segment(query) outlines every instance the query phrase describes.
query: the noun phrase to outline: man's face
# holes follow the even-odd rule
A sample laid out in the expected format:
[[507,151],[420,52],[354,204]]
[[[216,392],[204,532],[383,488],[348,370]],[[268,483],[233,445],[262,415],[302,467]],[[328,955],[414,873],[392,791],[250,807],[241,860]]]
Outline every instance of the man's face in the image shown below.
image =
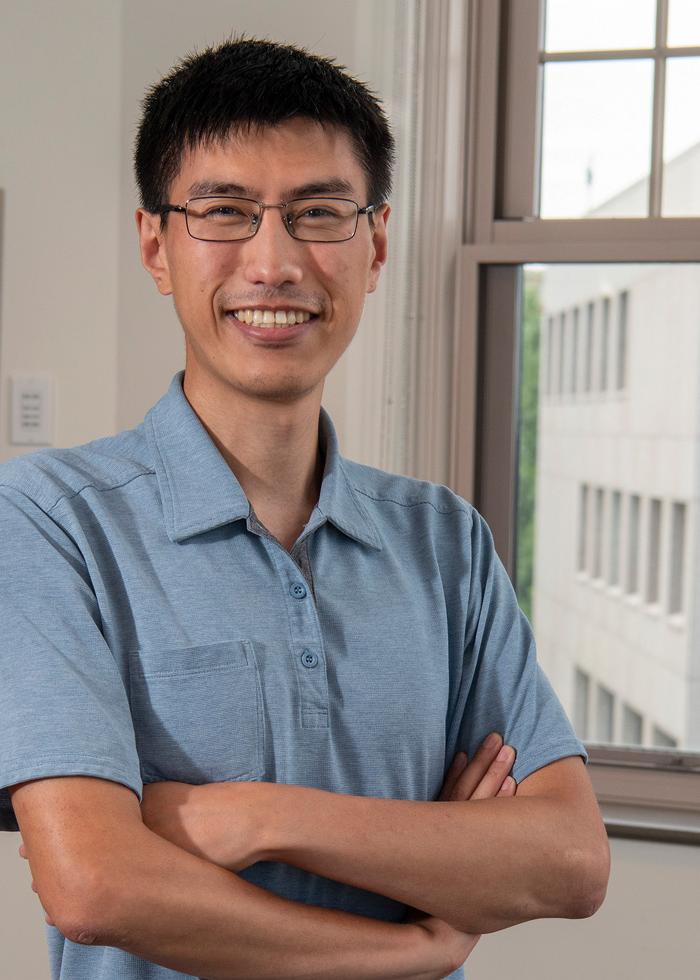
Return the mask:
[[[186,337],[186,382],[189,392],[222,393],[226,388],[267,400],[292,401],[313,391],[321,393],[324,379],[352,339],[360,319],[366,293],[374,290],[386,255],[386,221],[389,210],[387,206],[374,216],[374,230],[365,215],[360,215],[355,238],[342,242],[309,243],[293,239],[284,227],[278,210],[265,211],[256,236],[237,242],[206,242],[189,237],[183,214],[170,213],[166,230],[160,233],[159,218],[137,210],[143,262],[164,295],[171,294]],[[202,183],[233,185],[227,193],[274,205],[301,196],[343,197],[367,205],[366,177],[354,154],[347,132],[299,118],[259,131],[239,135],[224,143],[187,153],[166,203],[181,204],[199,192],[191,188]],[[311,320],[296,327],[297,335],[283,340],[273,330],[240,321],[233,312],[255,309],[312,313]],[[347,192],[331,189],[341,181],[347,183]]]

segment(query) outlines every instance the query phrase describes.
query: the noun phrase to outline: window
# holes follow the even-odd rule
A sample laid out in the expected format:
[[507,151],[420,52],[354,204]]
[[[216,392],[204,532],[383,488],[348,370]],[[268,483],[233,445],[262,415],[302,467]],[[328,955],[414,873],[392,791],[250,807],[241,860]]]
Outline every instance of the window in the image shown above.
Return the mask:
[[621,505],[622,495],[619,490],[614,490],[612,494],[612,505],[610,539],[610,557],[609,574],[608,578],[610,586],[617,587],[619,583],[620,569],[620,549],[621,527]]
[[628,705],[623,705],[622,728],[622,742],[632,745],[639,745],[642,741],[642,716]]
[[586,331],[585,348],[584,375],[584,392],[591,392],[592,366],[593,348],[594,326],[594,314],[595,306],[594,302],[589,301],[587,305]]
[[575,668],[574,675],[574,697],[573,724],[576,732],[581,739],[585,739],[588,737],[589,725],[589,705],[590,683],[588,675],[578,668]]
[[608,359],[609,337],[610,307],[610,298],[605,296],[602,300],[601,333],[600,336],[600,361],[599,380],[598,391],[605,392],[608,387]]
[[[700,387],[700,130],[691,96],[693,60],[700,64],[700,31],[693,35],[667,0],[640,0],[630,18],[628,1],[474,0],[470,27],[472,59],[464,236],[458,267],[460,310],[455,332],[450,481],[484,513],[534,630],[544,671],[564,685],[559,693],[577,730],[586,733],[592,776],[607,823],[617,832],[700,840],[700,735],[696,653],[700,644],[690,571],[700,561],[699,470],[695,465]],[[578,642],[567,674],[554,624],[563,622]],[[660,793],[666,801],[662,829],[651,812]],[[690,808],[699,818],[690,828],[684,816]]]
[[683,592],[685,553],[685,538],[686,504],[674,501],[672,505],[672,520],[671,543],[668,565],[670,572],[669,601],[669,611],[673,614],[683,613]]
[[627,585],[626,590],[628,594],[633,595],[638,592],[639,570],[640,511],[640,496],[636,494],[631,494],[629,500],[627,539],[627,552],[628,556],[627,565]]
[[618,300],[617,343],[617,390],[624,389],[626,382],[627,335],[627,317],[628,299],[629,293],[625,291],[620,294]]
[[596,717],[595,737],[596,741],[601,742],[612,743],[614,739],[614,710],[615,698],[612,692],[608,690],[603,686],[599,684],[597,688]]
[[588,517],[588,493],[589,487],[585,484],[581,484],[579,498],[579,534],[578,557],[578,567],[579,571],[585,572],[587,567],[587,539]]
[[592,574],[595,579],[602,577],[602,567],[603,563],[602,554],[604,513],[604,492],[602,488],[597,488],[595,492],[594,555],[593,567]]
[[661,528],[661,499],[650,499],[649,536],[646,601],[650,604],[655,604],[659,602],[659,591]]

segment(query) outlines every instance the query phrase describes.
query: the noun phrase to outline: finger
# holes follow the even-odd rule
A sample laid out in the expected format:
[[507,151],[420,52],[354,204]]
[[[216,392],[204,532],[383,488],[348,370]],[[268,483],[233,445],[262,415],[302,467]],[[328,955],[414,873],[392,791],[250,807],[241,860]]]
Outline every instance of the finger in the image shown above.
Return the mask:
[[459,776],[452,789],[451,800],[469,800],[493,762],[503,744],[502,736],[498,732],[493,732],[484,740],[475,755]]
[[514,796],[516,791],[517,784],[512,776],[508,775],[504,781],[496,796]]
[[22,843],[19,848],[19,854],[21,857],[26,859],[27,857],[26,849],[24,844]]
[[490,766],[469,799],[478,799],[491,798],[497,795],[510,771],[514,762],[515,754],[514,749],[510,746],[504,746]]
[[458,752],[455,756],[445,778],[441,792],[437,800],[447,800],[451,799],[451,795],[454,785],[466,766],[468,761],[466,753]]

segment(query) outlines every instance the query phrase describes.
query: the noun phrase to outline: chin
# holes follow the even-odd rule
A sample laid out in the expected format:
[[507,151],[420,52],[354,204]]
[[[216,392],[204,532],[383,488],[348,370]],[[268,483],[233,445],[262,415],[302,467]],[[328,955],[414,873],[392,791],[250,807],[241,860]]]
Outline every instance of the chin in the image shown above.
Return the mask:
[[284,378],[276,379],[259,377],[251,379],[244,383],[234,384],[240,391],[252,397],[279,402],[286,402],[295,401],[312,393],[319,386],[319,381],[312,382],[299,378]]

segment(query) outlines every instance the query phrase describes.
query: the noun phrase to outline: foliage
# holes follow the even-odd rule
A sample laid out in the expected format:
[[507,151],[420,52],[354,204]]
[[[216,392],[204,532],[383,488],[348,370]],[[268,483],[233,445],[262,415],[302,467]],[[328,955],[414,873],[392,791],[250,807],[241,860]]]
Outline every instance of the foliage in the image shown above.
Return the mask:
[[517,516],[516,590],[520,607],[531,622],[533,617],[532,604],[535,529],[537,442],[539,391],[539,362],[541,306],[539,293],[540,273],[528,270],[524,274],[524,290],[520,353],[521,364],[520,377]]

